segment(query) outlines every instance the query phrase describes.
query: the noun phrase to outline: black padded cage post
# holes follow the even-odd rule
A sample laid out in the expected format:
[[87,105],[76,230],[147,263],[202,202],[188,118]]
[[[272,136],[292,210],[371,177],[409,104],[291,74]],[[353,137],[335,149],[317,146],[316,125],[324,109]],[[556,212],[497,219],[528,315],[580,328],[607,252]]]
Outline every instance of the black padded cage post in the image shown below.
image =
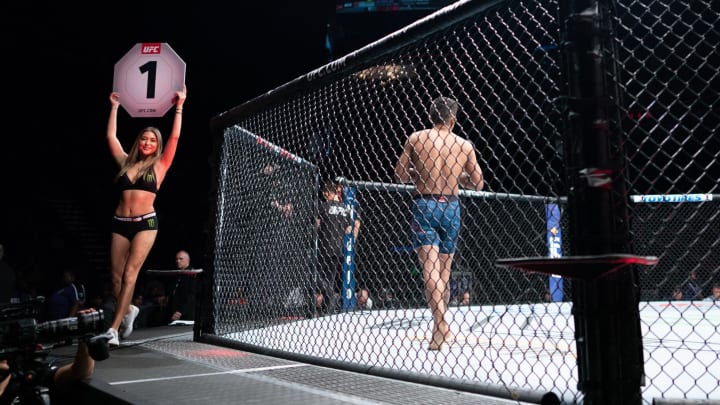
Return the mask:
[[566,81],[566,95],[563,100],[565,168],[569,186],[567,207],[570,237],[569,256],[562,258],[535,258],[501,259],[496,263],[528,271],[562,275],[572,280],[572,296],[578,368],[578,389],[582,391],[586,404],[642,404],[641,388],[645,382],[641,322],[639,306],[640,294],[638,265],[655,265],[657,257],[640,257],[632,254],[628,193],[626,187],[621,109],[624,104],[618,86],[617,53],[614,46],[614,4],[612,0],[573,0],[559,2],[559,13],[562,59]]
[[[561,25],[569,41],[563,41],[564,64],[569,86],[566,113],[566,168],[571,187],[568,191],[569,224],[572,243],[570,247],[571,255],[597,255],[615,253],[631,253],[627,194],[625,186],[625,164],[620,113],[621,102],[617,85],[613,81],[616,57],[612,39],[613,0],[578,0],[561,7]],[[573,297],[576,343],[578,351],[578,388],[584,392],[586,404],[641,404],[641,386],[643,382],[643,353],[640,327],[638,273],[634,265],[591,279],[580,277],[573,280]]]
[[[625,156],[623,149],[620,109],[621,102],[617,86],[610,78],[618,76],[607,71],[615,71],[616,53],[613,44],[612,27],[613,1],[571,1],[559,19],[567,25],[567,33],[574,40],[564,43],[565,67],[569,85],[568,108],[565,115],[568,125],[566,139],[566,159],[571,188],[568,193],[568,204],[572,255],[591,255],[613,253],[632,253],[630,243],[630,227],[627,208],[628,200],[625,184]],[[576,342],[578,350],[578,388],[584,392],[586,404],[640,404],[643,379],[643,354],[640,327],[638,273],[634,265],[595,279],[576,278],[573,282],[573,298]]]

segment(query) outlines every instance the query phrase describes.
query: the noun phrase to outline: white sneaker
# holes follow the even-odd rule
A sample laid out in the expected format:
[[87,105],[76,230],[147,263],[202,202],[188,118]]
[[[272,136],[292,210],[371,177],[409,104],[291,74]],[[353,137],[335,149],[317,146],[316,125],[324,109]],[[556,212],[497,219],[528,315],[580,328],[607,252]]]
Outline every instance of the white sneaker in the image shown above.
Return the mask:
[[130,305],[130,311],[123,320],[125,323],[125,327],[121,335],[123,339],[127,338],[133,333],[134,322],[138,315],[140,311],[138,307],[134,305]]
[[125,329],[127,327],[127,323],[129,318],[129,316],[132,311],[131,309],[131,311],[125,314],[118,329],[118,331],[122,333]]
[[109,346],[114,346],[116,347],[120,345],[119,341],[118,332],[118,331],[113,328],[109,328],[107,332],[107,333],[111,334],[112,338],[108,341]]

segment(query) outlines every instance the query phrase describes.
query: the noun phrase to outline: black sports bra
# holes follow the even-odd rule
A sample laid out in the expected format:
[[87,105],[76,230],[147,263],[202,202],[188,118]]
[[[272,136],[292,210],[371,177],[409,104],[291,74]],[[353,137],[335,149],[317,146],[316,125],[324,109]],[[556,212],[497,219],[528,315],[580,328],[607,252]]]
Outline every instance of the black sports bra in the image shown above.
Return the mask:
[[127,173],[125,173],[117,180],[118,187],[121,192],[127,190],[140,190],[147,191],[153,193],[157,193],[158,189],[156,181],[156,176],[154,170],[151,169],[150,171],[140,178],[134,183],[128,177]]

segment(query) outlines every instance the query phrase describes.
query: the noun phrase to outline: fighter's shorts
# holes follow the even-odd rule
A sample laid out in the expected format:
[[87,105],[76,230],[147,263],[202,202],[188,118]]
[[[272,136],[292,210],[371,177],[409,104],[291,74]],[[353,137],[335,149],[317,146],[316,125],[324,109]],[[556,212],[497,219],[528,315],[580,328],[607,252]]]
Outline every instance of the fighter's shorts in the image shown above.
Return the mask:
[[439,246],[439,252],[446,254],[454,253],[461,226],[461,209],[458,197],[451,195],[416,195],[413,200],[412,210],[413,218],[412,229],[414,236],[414,248],[426,245]]

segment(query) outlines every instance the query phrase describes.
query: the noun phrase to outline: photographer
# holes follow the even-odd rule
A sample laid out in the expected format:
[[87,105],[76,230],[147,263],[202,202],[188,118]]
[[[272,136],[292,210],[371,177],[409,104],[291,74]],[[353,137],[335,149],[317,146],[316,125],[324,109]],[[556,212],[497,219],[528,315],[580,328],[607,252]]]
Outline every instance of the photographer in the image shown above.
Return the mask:
[[[22,368],[28,365],[20,366],[9,363],[7,359],[0,360],[0,404],[10,404],[17,403],[24,404],[23,395],[28,393],[23,389],[28,387],[24,385],[30,380],[32,387],[41,386],[47,388],[49,403],[54,405],[65,403],[65,399],[71,396],[71,389],[76,382],[89,378],[94,370],[95,360],[91,355],[88,343],[80,338],[75,358],[71,363],[58,366],[49,362],[48,366],[45,371],[33,374],[32,378],[28,377],[27,370],[16,370],[15,367]],[[77,312],[79,316],[96,312],[93,308]]]

